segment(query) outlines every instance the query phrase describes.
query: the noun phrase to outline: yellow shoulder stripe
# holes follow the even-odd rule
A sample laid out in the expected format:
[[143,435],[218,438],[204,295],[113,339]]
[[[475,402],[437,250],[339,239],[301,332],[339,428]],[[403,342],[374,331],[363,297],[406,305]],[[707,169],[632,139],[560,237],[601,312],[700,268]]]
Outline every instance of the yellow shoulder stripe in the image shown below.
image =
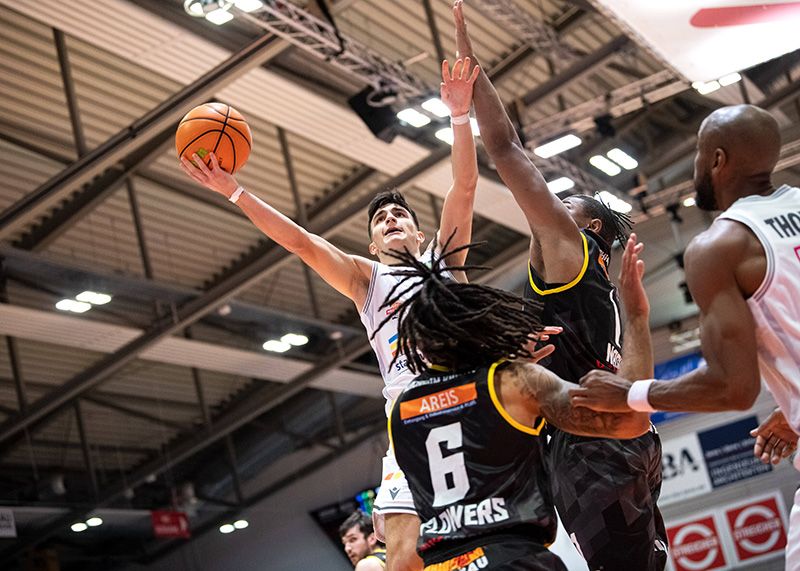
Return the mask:
[[533,277],[530,262],[528,265],[529,281],[532,288],[538,295],[547,295],[562,292],[569,289],[579,283],[583,277],[587,269],[589,260],[588,249],[588,243],[585,235],[582,231],[580,234],[583,242],[583,262],[582,267],[577,277],[568,283],[554,288],[543,290],[538,287],[535,283]]
[[495,369],[504,361],[495,362],[490,368],[488,376],[488,386],[491,399],[495,407],[503,418],[512,426],[518,430],[531,435],[538,436],[545,424],[545,420],[543,417],[537,427],[529,427],[522,424],[513,419],[507,411],[503,407],[498,398],[495,387]]

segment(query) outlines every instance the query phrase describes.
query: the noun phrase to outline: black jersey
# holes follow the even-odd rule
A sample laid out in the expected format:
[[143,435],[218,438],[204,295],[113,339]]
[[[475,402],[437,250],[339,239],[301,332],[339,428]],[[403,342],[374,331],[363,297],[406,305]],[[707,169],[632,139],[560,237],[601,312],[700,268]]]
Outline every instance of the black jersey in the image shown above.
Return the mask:
[[599,245],[600,238],[589,230],[581,230],[584,249],[584,262],[579,275],[572,281],[566,284],[549,284],[544,282],[529,263],[529,279],[524,291],[524,297],[538,300],[544,303],[542,322],[548,325],[563,327],[563,332],[549,340],[557,349],[539,363],[565,380],[577,383],[582,376],[593,369],[605,369],[616,371],[621,361],[622,327],[617,290],[608,277],[609,256]]
[[421,522],[418,550],[426,564],[433,563],[459,546],[490,534],[521,533],[533,542],[548,544],[555,538],[556,520],[550,489],[543,462],[543,418],[532,428],[515,422],[502,407],[495,392],[494,374],[497,364],[465,374],[430,373],[417,377],[396,401],[390,416],[389,431],[396,458],[408,481]]

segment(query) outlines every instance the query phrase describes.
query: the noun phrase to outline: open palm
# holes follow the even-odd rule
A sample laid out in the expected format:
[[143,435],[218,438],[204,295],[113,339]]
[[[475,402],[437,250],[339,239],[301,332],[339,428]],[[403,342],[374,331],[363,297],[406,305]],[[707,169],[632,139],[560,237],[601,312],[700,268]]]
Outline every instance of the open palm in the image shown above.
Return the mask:
[[451,72],[447,59],[442,62],[442,83],[440,84],[441,100],[450,110],[452,116],[468,114],[472,101],[473,85],[477,78],[480,71],[479,66],[475,65],[470,69],[471,62],[469,57],[456,59]]

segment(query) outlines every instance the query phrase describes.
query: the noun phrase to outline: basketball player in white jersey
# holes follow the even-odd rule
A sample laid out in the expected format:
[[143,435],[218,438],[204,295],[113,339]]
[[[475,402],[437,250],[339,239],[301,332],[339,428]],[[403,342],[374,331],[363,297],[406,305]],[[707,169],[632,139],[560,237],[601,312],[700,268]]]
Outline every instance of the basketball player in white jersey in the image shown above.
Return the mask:
[[[602,371],[592,371],[582,379],[582,387],[571,392],[573,404],[604,411],[700,411],[746,410],[752,406],[759,392],[762,377],[792,430],[800,435],[800,188],[785,186],[775,189],[770,178],[780,155],[781,144],[778,123],[768,112],[748,104],[717,109],[704,121],[699,130],[694,176],[697,206],[705,210],[724,210],[710,228],[692,240],[685,253],[686,275],[689,288],[701,312],[701,342],[707,365],[674,380],[662,382],[651,380],[631,382]],[[787,569],[800,571],[800,490],[792,507],[787,551]],[[800,456],[794,462],[800,470]]]
[[[384,393],[389,411],[391,403],[414,377],[400,361],[389,369],[396,347],[397,321],[390,322],[373,338],[374,328],[384,320],[388,312],[379,308],[389,291],[400,278],[388,274],[394,259],[386,252],[407,249],[419,257],[425,237],[420,230],[416,215],[400,193],[394,190],[379,193],[370,204],[368,225],[370,237],[369,251],[379,262],[344,252],[320,236],[312,234],[238,184],[233,176],[219,168],[216,157],[211,153],[209,166],[195,154],[192,162],[182,158],[182,169],[197,182],[234,202],[265,235],[298,256],[332,287],[352,300],[358,309],[377,357],[385,384]],[[445,198],[438,233],[442,240],[450,239],[450,247],[470,243],[474,197],[478,176],[477,157],[469,119],[473,85],[480,69],[466,60],[457,59],[451,71],[447,60],[442,63],[441,99],[450,109],[454,140],[451,154],[453,183]],[[381,490],[375,502],[376,530],[379,539],[385,539],[387,550],[387,567],[389,571],[422,569],[422,561],[415,552],[420,523],[406,482],[393,457],[388,456],[384,458]],[[448,266],[463,266],[467,252],[460,251],[445,261]],[[454,278],[465,282],[464,272],[455,272]]]

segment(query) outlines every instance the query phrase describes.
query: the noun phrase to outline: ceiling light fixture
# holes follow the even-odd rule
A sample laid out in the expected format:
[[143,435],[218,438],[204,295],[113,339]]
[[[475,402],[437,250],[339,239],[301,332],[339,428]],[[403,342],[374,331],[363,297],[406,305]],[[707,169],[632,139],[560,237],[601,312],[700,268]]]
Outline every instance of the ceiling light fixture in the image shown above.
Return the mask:
[[103,519],[99,517],[95,516],[94,516],[90,518],[85,522],[87,526],[92,527],[97,527],[103,524]]
[[224,534],[228,534],[233,532],[234,530],[235,532],[235,528],[233,525],[229,524],[224,524],[219,527],[219,531]]
[[547,183],[547,186],[550,191],[555,194],[568,190],[574,187],[575,185],[574,181],[567,177],[560,177]]
[[721,77],[718,81],[720,85],[724,87],[740,81],[741,81],[742,77],[738,72],[734,72]]
[[85,523],[81,522],[77,522],[71,525],[71,530],[74,532],[79,533],[84,531],[89,528],[88,527]]
[[112,296],[108,294],[102,293],[86,290],[76,296],[75,300],[82,302],[89,303],[93,305],[103,305],[108,303],[112,300]]
[[228,22],[234,18],[233,14],[231,14],[227,9],[219,8],[205,14],[205,18],[210,22],[216,25],[222,25]]
[[248,527],[249,526],[249,522],[245,520],[238,520],[233,523],[234,528],[238,530],[244,529]]
[[549,158],[576,147],[582,144],[582,140],[577,136],[573,134],[568,134],[534,148],[534,153],[541,158]]
[[620,149],[618,148],[613,148],[607,152],[607,157],[609,158],[627,170],[635,170],[638,166],[638,162],[632,157]]
[[287,333],[280,338],[281,342],[288,344],[292,346],[302,346],[308,343],[309,339],[306,335],[293,333]]
[[420,128],[430,123],[431,119],[426,115],[413,108],[406,108],[397,113],[397,118],[413,127]]
[[251,12],[259,9],[263,6],[263,2],[260,0],[234,0],[234,4],[236,8],[245,12]]
[[612,177],[620,174],[622,169],[616,164],[607,158],[601,155],[594,155],[589,160],[590,164],[607,175]]
[[439,130],[435,132],[435,136],[439,139],[450,145],[453,145],[454,139],[453,131],[451,127],[447,127]]
[[290,344],[280,340],[268,340],[262,345],[263,349],[267,350],[272,352],[283,353],[292,348]]
[[429,99],[422,103],[421,106],[424,110],[436,116],[442,118],[450,116],[450,109],[437,97],[433,98]]
[[632,209],[632,205],[611,192],[603,190],[598,193],[599,198],[613,210],[622,213],[629,213]]
[[90,303],[82,302],[71,299],[63,299],[58,302],[55,305],[56,308],[62,311],[68,311],[76,313],[85,313],[93,307]]
[[687,197],[683,202],[683,206],[686,207],[690,207],[695,206],[696,202],[694,197]]
[[720,82],[714,80],[706,82],[698,81],[692,83],[692,86],[699,94],[704,95],[711,93],[721,88]]

